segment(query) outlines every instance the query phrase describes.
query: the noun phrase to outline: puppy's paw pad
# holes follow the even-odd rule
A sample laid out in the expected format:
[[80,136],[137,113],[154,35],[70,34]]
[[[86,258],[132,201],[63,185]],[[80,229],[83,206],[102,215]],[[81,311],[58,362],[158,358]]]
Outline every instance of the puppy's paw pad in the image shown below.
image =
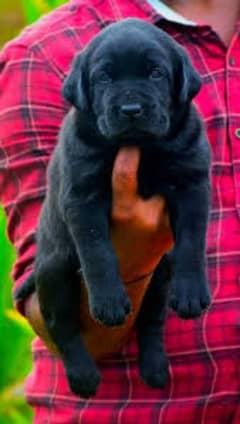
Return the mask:
[[76,370],[72,369],[74,370],[68,370],[67,375],[68,381],[72,392],[78,396],[80,396],[84,398],[88,398],[95,395],[99,384],[100,382],[100,374],[96,371],[90,370],[92,371],[85,370],[85,372],[81,372],[76,373]]
[[162,388],[166,385],[169,380],[169,376],[168,361],[165,355],[160,355],[158,362],[156,359],[154,362],[148,361],[141,364],[139,364],[141,378],[146,384],[153,388]]
[[126,294],[124,294],[117,296],[107,296],[109,297],[95,299],[95,300],[90,307],[91,313],[94,319],[98,321],[107,326],[116,326],[120,325],[124,323],[131,310],[131,304]]
[[197,284],[193,281],[189,282],[186,281],[184,282],[180,281],[178,285],[176,281],[173,286],[172,291],[170,298],[170,305],[172,309],[176,311],[179,316],[184,319],[193,318],[199,317],[204,310],[210,305],[211,299],[207,284],[204,280],[200,285],[199,282]]
[[153,388],[160,388],[160,389],[164,388],[167,383],[169,380],[169,372],[166,370],[162,370],[161,372],[155,373],[149,373],[141,374],[141,377],[145,383],[149,386]]
[[205,291],[205,292],[202,293],[200,297],[200,303],[203,310],[210,306],[211,300],[210,292],[209,291],[207,287]]

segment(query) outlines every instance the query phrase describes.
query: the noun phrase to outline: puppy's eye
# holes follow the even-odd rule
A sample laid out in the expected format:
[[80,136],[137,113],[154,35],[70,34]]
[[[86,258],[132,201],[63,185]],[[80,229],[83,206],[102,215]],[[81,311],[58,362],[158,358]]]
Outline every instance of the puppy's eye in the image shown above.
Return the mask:
[[150,78],[155,79],[161,79],[163,77],[163,73],[161,72],[160,68],[155,67],[155,68],[152,69],[150,74]]
[[99,82],[106,84],[110,83],[112,80],[112,79],[108,73],[106,72],[101,72],[98,77]]

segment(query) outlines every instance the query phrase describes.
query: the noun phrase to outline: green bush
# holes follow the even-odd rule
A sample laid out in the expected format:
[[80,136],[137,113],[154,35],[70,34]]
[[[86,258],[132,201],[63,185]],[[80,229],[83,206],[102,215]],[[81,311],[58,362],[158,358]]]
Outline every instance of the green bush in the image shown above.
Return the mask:
[[67,0],[22,0],[26,18],[28,23],[32,23],[33,22],[41,16],[41,15],[46,13],[67,2]]
[[[16,256],[15,252],[6,235],[6,217],[2,208],[0,206],[0,336],[0,407],[0,424],[29,424],[32,420],[32,410],[28,407],[23,394],[23,387],[25,378],[31,369],[32,363],[30,349],[30,344],[33,337],[33,332],[25,319],[14,309],[12,299],[12,281],[10,277],[11,270]],[[27,24],[32,23],[42,15],[59,6],[68,0],[21,0],[21,2]]]
[[23,385],[25,377],[31,368],[31,362],[30,343],[33,336],[33,333],[25,319],[21,317],[13,307],[11,291],[12,291],[12,282],[10,276],[11,269],[15,258],[15,252],[7,238],[6,233],[6,218],[2,209],[0,209],[0,250],[1,254],[0,275],[0,332],[1,336],[0,341],[0,417],[0,424],[25,424],[31,422],[32,411],[26,404],[23,394]]

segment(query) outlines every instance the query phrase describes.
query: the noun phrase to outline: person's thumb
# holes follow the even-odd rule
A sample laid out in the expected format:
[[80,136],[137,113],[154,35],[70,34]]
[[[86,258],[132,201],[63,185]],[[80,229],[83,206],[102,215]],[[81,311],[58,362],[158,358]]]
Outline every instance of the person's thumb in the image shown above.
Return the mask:
[[140,152],[138,148],[134,147],[122,147],[119,151],[116,157],[113,169],[112,178],[113,197],[113,201],[117,201],[119,203],[124,205],[132,202],[136,200],[137,192],[138,178],[137,178],[140,159]]

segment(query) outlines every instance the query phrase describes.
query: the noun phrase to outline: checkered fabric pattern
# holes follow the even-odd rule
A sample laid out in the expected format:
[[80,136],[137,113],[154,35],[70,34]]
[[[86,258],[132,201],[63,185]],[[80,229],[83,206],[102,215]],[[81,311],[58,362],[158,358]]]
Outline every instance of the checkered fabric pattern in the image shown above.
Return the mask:
[[[35,423],[128,424],[140,423],[159,424],[240,424],[240,279],[239,275],[240,253],[240,46],[239,24],[228,50],[223,44],[214,31],[207,25],[188,26],[171,22],[158,15],[145,0],[74,0],[41,19],[38,23],[24,30],[22,34],[3,49],[0,56],[0,197],[8,215],[8,234],[18,251],[18,258],[14,268],[15,287],[21,284],[31,269],[35,252],[34,236],[40,207],[46,191],[46,167],[54,147],[61,122],[68,108],[60,94],[60,88],[74,54],[81,49],[108,23],[131,16],[146,20],[164,29],[186,48],[203,80],[203,87],[195,101],[204,119],[212,151],[212,181],[213,185],[212,206],[207,245],[208,263],[208,272],[213,300],[211,308],[200,319],[183,321],[169,310],[165,331],[165,341],[170,361],[171,382],[162,390],[148,388],[140,379],[136,361],[137,349],[134,331],[122,351],[110,358],[99,362],[102,375],[102,382],[96,397],[87,401],[78,398],[70,392],[61,361],[50,354],[40,340],[36,339],[33,344],[34,368],[26,383],[26,397],[35,410]],[[18,309],[23,312],[23,305],[19,304]]]

